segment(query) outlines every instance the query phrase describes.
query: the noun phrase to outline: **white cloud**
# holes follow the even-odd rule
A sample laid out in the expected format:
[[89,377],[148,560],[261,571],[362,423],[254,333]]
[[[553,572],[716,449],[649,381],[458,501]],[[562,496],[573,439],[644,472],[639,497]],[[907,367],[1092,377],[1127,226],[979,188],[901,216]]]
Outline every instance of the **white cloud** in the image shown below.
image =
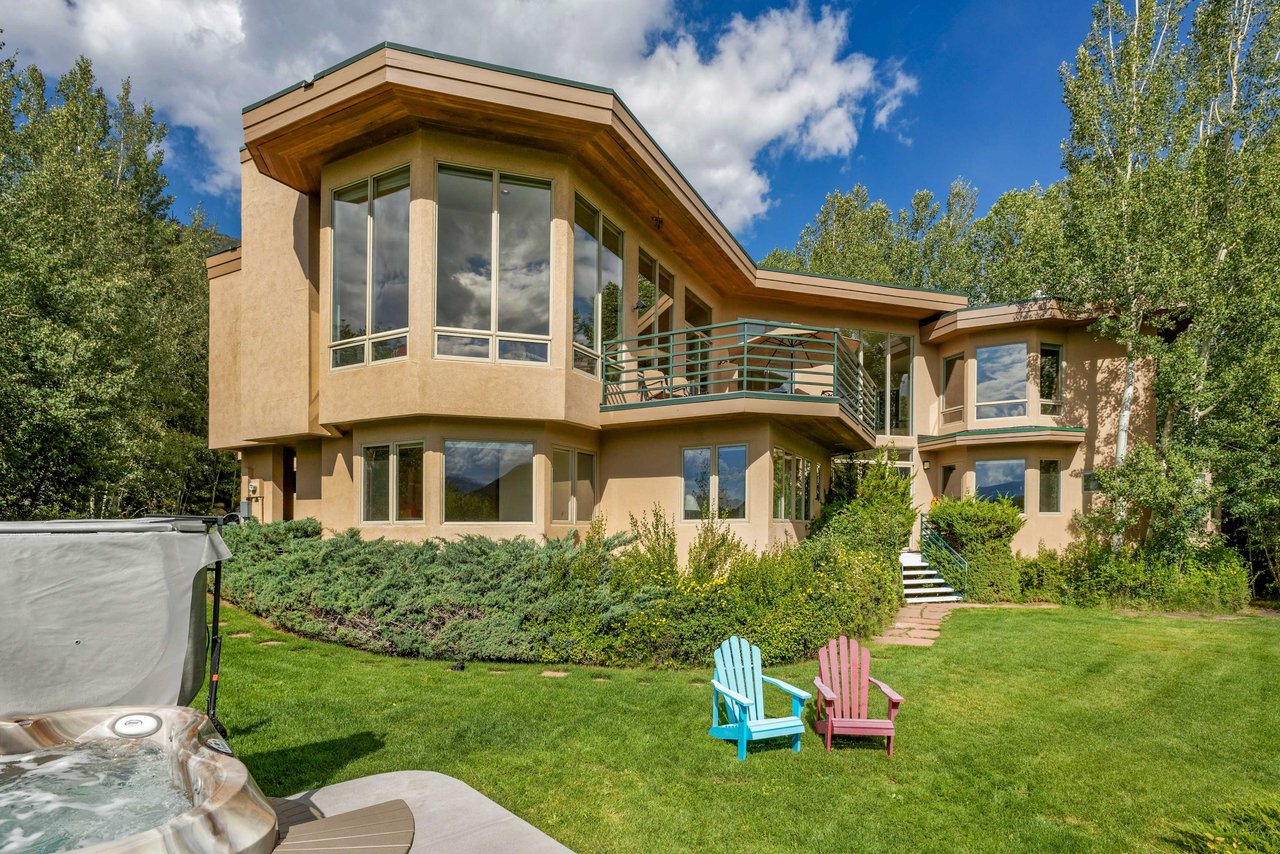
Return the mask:
[[766,11],[751,19],[736,14],[702,51],[681,20],[673,0],[614,0],[610,2],[497,0],[480,7],[468,0],[391,0],[375,7],[333,0],[85,0],[73,5],[60,0],[26,0],[0,17],[8,45],[50,74],[62,73],[79,53],[89,56],[108,91],[125,75],[133,79],[135,97],[152,102],[170,124],[189,127],[210,153],[210,164],[196,179],[210,193],[237,192],[241,107],[385,39],[615,88],[730,228],[742,229],[770,208],[770,181],[758,162],[763,151],[791,151],[807,159],[849,155],[858,142],[858,129],[869,107],[874,107],[874,126],[882,130],[918,84],[894,62],[882,69],[873,58],[847,50],[850,23],[847,15],[824,8],[816,15],[804,4]]

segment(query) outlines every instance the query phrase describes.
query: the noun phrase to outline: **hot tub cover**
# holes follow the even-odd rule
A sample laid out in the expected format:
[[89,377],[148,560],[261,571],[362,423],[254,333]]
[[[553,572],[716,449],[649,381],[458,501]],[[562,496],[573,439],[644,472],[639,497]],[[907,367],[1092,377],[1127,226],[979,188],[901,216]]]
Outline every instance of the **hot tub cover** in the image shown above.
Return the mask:
[[111,705],[183,705],[192,700],[204,680],[206,578],[202,568],[231,555],[218,533],[199,521],[179,519],[141,519],[137,520],[76,520],[30,523],[0,523],[0,717]]

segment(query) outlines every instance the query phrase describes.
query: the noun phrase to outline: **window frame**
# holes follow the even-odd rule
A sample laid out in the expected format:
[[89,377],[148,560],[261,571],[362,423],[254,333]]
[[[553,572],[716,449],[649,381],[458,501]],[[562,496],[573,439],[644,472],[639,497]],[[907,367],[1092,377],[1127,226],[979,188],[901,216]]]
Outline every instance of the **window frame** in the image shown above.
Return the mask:
[[[576,342],[574,330],[570,330],[571,368],[585,375],[600,378],[606,340],[603,336],[603,304],[604,284],[603,280],[604,232],[607,227],[618,235],[621,254],[616,255],[622,262],[622,282],[617,283],[620,291],[619,321],[625,320],[625,296],[626,242],[625,231],[606,215],[601,207],[593,203],[582,193],[574,192],[574,216],[570,224],[570,233],[577,226],[576,215],[579,201],[595,213],[596,262],[595,266],[596,282],[593,309],[594,351]],[[577,353],[593,360],[593,371],[587,371],[577,365]],[[575,282],[570,281],[570,316],[572,320]]]
[[[1062,416],[1064,409],[1064,398],[1065,344],[1051,341],[1041,341],[1038,345],[1037,370],[1036,381],[1040,415],[1055,416]],[[1058,367],[1056,397],[1052,398],[1043,398],[1042,393],[1043,360],[1046,348],[1056,351]]]
[[[1026,418],[1030,411],[1028,390],[1031,347],[1026,339],[1001,342],[974,347],[975,375],[974,416],[976,420],[991,420],[1003,418]],[[980,380],[977,374],[981,370],[980,355],[982,351],[1022,345],[1024,353],[1022,364],[1022,398],[980,401]],[[984,407],[1018,405],[1022,405],[1023,413],[1010,415],[1005,414],[985,415],[981,411]]]
[[[360,520],[362,525],[426,525],[426,442],[421,438],[399,441],[380,441],[364,443],[360,446],[360,487],[358,491],[358,498],[360,509]],[[421,503],[423,514],[421,518],[413,519],[399,519],[399,466],[400,450],[405,447],[418,447],[422,465],[422,486]],[[388,448],[388,518],[384,520],[369,519],[366,514],[367,508],[368,485],[367,468],[368,450],[375,448]]]
[[[598,491],[598,452],[562,445],[553,445],[551,456],[552,505],[549,514],[551,524],[579,524],[592,521],[595,515],[596,495]],[[555,452],[564,452],[570,455],[568,518],[557,518],[554,493],[555,479]],[[583,519],[579,517],[576,486],[578,479],[580,460],[582,456],[592,457],[591,481],[593,490],[593,504],[590,515]]]
[[[441,439],[440,452],[441,456],[440,469],[440,522],[441,526],[452,525],[474,526],[479,525],[526,526],[536,524],[538,517],[538,455],[537,442],[533,440],[515,439],[496,439],[469,437],[465,438],[445,436]],[[456,442],[524,445],[529,446],[531,451],[530,519],[504,521],[448,520],[447,515],[448,444]]]
[[[813,521],[814,508],[820,506],[820,480],[821,464],[802,454],[775,445],[771,450],[771,499],[770,518],[774,523],[790,523],[797,522],[807,524]],[[778,469],[779,462],[781,466],[784,493],[779,494]],[[782,500],[783,515],[778,515],[780,496]]]
[[[684,501],[687,495],[686,480],[684,473],[684,459],[686,451],[701,450],[710,450],[710,463],[708,489],[709,515],[704,518],[733,523],[749,522],[751,489],[748,474],[751,462],[750,453],[750,442],[734,442],[686,445],[680,446],[681,484],[678,520],[680,524],[698,524],[705,520],[702,516],[688,519]],[[744,450],[745,464],[743,472],[743,514],[741,518],[719,516],[719,456],[721,449],[740,448]]]
[[[1062,488],[1063,484],[1063,462],[1057,458],[1038,458],[1037,468],[1038,472],[1037,505],[1037,515],[1061,515],[1063,504]],[[1045,488],[1044,490],[1045,478],[1044,465],[1047,463],[1053,463],[1057,469],[1054,476],[1056,483],[1056,509],[1046,510],[1044,506]]]
[[[434,359],[475,363],[551,367],[553,334],[551,302],[554,291],[556,275],[555,218],[555,179],[496,168],[436,159],[434,163],[433,179],[435,223],[433,274],[431,355]],[[490,289],[489,330],[481,330],[439,325],[439,257],[441,217],[439,199],[439,177],[442,168],[478,174],[488,174],[491,182]],[[549,237],[547,303],[548,331],[546,335],[498,331],[498,314],[500,263],[500,210],[501,182],[504,177],[534,183],[545,184],[549,194],[548,221],[547,225]],[[489,355],[484,357],[440,353],[439,341],[442,337],[483,338],[489,341]],[[499,356],[502,342],[545,344],[547,355],[545,360],[504,359]]]
[[[885,425],[875,427],[874,435],[889,438],[903,438],[917,435],[917,422],[915,414],[917,336],[911,333],[871,327],[842,327],[838,329],[839,335],[858,341],[858,346],[855,354],[858,366],[871,373],[866,367],[867,333],[884,335],[884,370],[882,376],[872,378],[877,384],[879,395],[876,406],[878,416],[883,415]],[[895,433],[890,422],[892,409],[891,395],[897,396],[896,390],[892,390],[893,361],[890,342],[895,337],[908,339],[909,347],[907,364],[908,390],[906,401],[906,432]]]
[[[940,410],[943,423],[952,423],[956,420],[964,421],[964,412],[967,395],[966,356],[964,351],[942,356],[940,380],[941,381]],[[952,404],[948,402],[946,393],[948,386],[947,366],[951,362],[955,362],[960,373],[960,402]],[[959,413],[960,417],[956,419],[947,417]]]
[[[413,203],[412,162],[406,161],[368,175],[363,179],[347,182],[330,190],[329,197],[329,322],[328,367],[330,371],[342,371],[409,359],[409,336],[411,317],[407,312],[408,325],[395,330],[373,333],[373,298],[374,188],[376,180],[402,170],[408,172],[409,216],[408,234],[411,270],[412,266],[413,224]],[[365,247],[365,335],[333,342],[333,320],[336,276],[335,271],[338,258],[334,218],[336,194],[358,186],[365,183],[367,199]],[[406,338],[404,355],[374,360],[372,356],[375,344],[399,337]],[[363,345],[363,360],[338,367],[333,364],[335,350]],[[412,292],[412,280],[408,289]]]

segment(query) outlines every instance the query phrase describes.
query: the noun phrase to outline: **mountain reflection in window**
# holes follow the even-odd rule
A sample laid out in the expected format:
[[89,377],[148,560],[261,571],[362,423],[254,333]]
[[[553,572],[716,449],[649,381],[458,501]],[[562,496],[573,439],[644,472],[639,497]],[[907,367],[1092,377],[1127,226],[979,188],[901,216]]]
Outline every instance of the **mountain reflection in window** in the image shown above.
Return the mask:
[[445,499],[444,518],[446,522],[531,522],[533,518],[533,443],[481,441],[445,441]]
[[1001,497],[1010,499],[1019,509],[1025,509],[1025,462],[1022,458],[1009,460],[988,460],[975,462],[975,493],[977,498],[994,501]]

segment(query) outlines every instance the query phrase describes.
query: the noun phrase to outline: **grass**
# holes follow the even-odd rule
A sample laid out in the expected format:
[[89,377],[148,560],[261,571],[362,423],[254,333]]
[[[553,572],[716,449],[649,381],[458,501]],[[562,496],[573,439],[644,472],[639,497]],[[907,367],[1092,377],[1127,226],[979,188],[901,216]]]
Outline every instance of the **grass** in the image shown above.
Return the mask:
[[[1224,622],[1124,616],[1102,611],[960,610],[951,616],[933,648],[875,647],[873,672],[907,698],[898,721],[897,755],[889,760],[879,739],[848,740],[828,755],[810,730],[798,755],[786,749],[787,739],[757,748],[740,764],[733,746],[708,737],[710,671],[605,670],[570,666],[564,678],[542,677],[542,666],[473,663],[456,673],[444,662],[387,658],[283,634],[230,607],[225,632],[251,635],[225,640],[220,710],[235,748],[265,792],[275,796],[391,769],[429,769],[456,776],[579,852],[794,850],[817,848],[841,851],[1066,851],[1167,850],[1187,822],[1209,822],[1228,804],[1271,798],[1280,785],[1280,619],[1256,617]],[[817,666],[804,663],[767,672],[809,688]],[[786,705],[783,696],[769,688],[778,711]]]

